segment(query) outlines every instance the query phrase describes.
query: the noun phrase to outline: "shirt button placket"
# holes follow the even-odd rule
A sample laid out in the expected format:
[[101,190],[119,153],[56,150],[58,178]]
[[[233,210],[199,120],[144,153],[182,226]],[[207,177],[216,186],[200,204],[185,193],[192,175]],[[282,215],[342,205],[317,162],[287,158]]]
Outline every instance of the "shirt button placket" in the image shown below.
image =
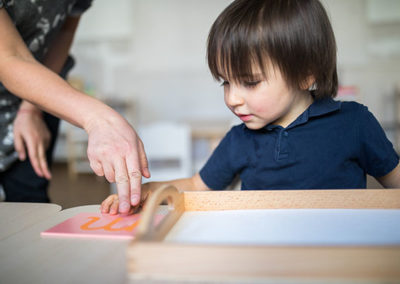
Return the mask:
[[288,138],[289,134],[288,133],[285,129],[282,129],[279,131],[277,144],[276,151],[276,156],[277,160],[283,160],[288,158],[289,156]]

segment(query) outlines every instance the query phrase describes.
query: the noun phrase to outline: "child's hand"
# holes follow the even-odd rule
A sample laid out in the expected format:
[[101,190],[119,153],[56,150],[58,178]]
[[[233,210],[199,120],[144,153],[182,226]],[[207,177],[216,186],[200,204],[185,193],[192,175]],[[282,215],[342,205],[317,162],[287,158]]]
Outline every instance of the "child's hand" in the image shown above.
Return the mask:
[[[119,206],[119,198],[117,194],[113,194],[109,196],[101,203],[100,211],[104,214],[108,213],[114,215],[120,213],[118,212]],[[139,204],[135,206],[131,206],[128,212],[123,214],[131,214],[136,213],[141,209],[142,209],[144,203],[149,195],[148,193],[150,192],[148,188],[147,184],[143,184],[142,187],[142,192],[141,196],[142,198]]]
[[119,199],[117,194],[113,194],[109,196],[101,203],[101,213],[109,213],[114,215],[118,213],[119,203]]

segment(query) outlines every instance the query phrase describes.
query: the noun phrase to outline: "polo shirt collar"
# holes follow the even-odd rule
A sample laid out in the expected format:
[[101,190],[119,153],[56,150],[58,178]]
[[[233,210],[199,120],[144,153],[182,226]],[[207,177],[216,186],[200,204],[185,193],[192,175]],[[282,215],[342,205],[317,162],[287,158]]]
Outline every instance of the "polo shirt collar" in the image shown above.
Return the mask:
[[[287,127],[287,129],[306,123],[311,117],[316,117],[324,115],[339,110],[341,107],[341,103],[340,101],[336,101],[331,98],[326,98],[328,99],[324,99],[316,100],[310,105],[308,109],[303,112],[300,116]],[[268,125],[264,128],[268,130],[272,130],[275,128],[280,126],[274,125]]]
[[304,124],[307,123],[310,118],[325,115],[336,111],[340,109],[341,107],[341,103],[340,101],[336,101],[331,98],[326,98],[328,99],[324,99],[316,100],[310,105],[308,109],[301,114],[295,121],[290,124],[287,128],[292,128],[298,125]]
[[308,109],[309,117],[314,117],[323,115],[339,110],[341,107],[341,103],[340,101],[336,101],[331,98],[327,98],[329,99],[315,100],[310,106]]

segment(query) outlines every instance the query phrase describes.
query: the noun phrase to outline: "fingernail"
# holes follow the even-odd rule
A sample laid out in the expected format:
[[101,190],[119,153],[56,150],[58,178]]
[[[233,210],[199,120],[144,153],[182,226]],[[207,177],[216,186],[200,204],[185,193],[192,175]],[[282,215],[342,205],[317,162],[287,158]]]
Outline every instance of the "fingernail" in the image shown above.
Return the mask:
[[139,195],[135,194],[131,196],[131,204],[133,205],[137,205],[139,203],[140,199]]

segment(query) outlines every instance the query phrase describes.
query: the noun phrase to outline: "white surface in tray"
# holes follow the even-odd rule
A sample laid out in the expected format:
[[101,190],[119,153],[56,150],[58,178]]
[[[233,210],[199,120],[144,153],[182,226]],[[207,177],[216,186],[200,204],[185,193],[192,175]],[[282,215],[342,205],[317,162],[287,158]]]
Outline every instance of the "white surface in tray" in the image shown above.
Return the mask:
[[266,209],[264,210],[241,210],[185,212],[166,237],[165,241],[188,243],[263,245],[375,245],[400,245],[400,210],[393,209]]

